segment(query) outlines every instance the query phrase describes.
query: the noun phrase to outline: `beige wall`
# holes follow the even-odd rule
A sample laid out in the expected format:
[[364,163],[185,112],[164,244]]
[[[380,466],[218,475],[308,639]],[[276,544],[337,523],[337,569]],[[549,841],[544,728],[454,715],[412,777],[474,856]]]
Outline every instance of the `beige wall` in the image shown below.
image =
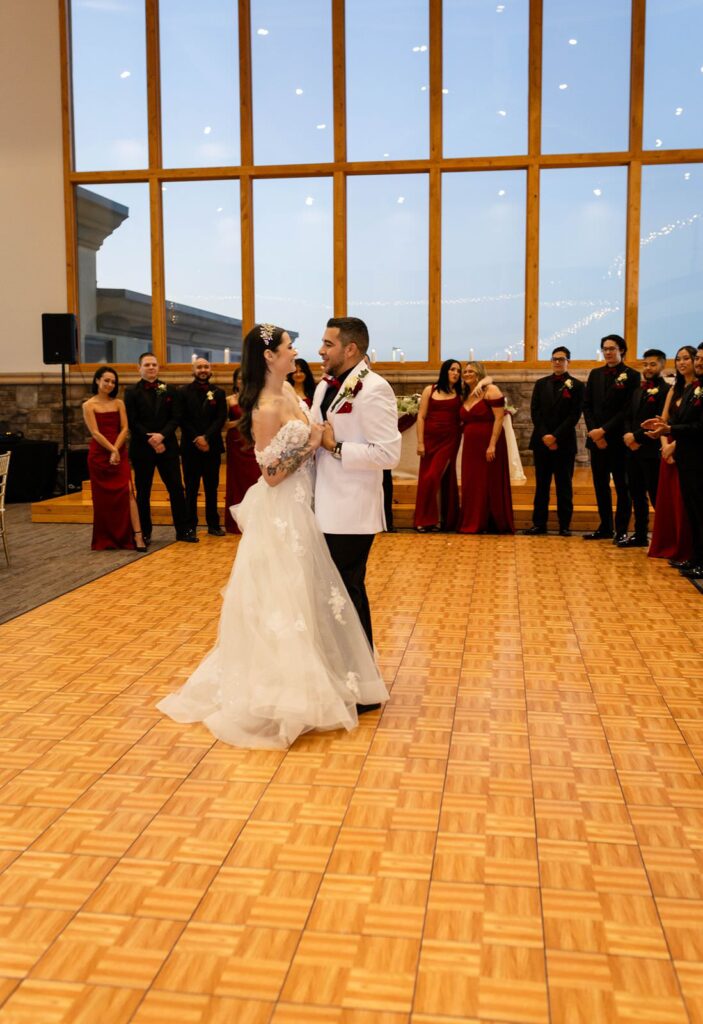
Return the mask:
[[0,372],[47,370],[42,364],[41,312],[66,312],[66,288],[60,88],[59,19],[57,0],[0,0]]

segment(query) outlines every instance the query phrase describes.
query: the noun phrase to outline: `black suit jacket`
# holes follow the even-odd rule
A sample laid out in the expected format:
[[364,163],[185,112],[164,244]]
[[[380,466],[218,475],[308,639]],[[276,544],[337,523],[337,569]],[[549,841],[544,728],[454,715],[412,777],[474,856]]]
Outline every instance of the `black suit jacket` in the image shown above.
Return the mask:
[[[621,362],[616,369],[616,373],[611,375],[605,366],[596,367],[589,374],[585,390],[583,411],[588,431],[597,428],[605,429],[605,439],[608,444],[621,442],[625,429],[625,410],[632,400],[633,393],[640,385],[640,373]],[[588,438],[586,447],[595,448],[594,443]]]
[[225,391],[213,384],[208,387],[214,398],[208,399],[207,394],[195,382],[179,388],[177,413],[181,429],[181,450],[192,447],[195,437],[204,436],[210,445],[210,452],[222,453],[224,449],[222,438],[222,430],[227,417],[227,406]]
[[575,427],[581,417],[585,384],[568,374],[562,383],[555,381],[554,374],[541,378],[535,383],[531,401],[531,416],[534,427],[529,446],[532,450],[543,446],[542,437],[548,434],[554,435],[557,441],[558,450],[575,452],[577,447]]
[[177,421],[177,393],[175,387],[157,380],[158,388],[154,391],[145,388],[143,380],[126,389],[124,398],[130,431],[130,439],[129,450],[130,456],[153,453],[153,449],[148,442],[148,433],[159,433],[163,435],[165,448],[177,451],[178,445],[176,435]]
[[[697,379],[685,389],[680,406],[675,411],[672,403],[670,420],[671,430],[670,439],[676,441],[676,449],[674,455],[675,462],[682,468],[691,469],[697,466],[703,473],[703,380]],[[696,396],[696,389],[701,389],[701,394]]]
[[624,433],[631,432],[634,436],[636,443],[642,447],[638,451],[639,457],[654,458],[661,458],[661,446],[658,439],[652,439],[647,437],[641,426],[643,421],[655,416],[661,416],[670,387],[662,378],[658,376],[649,381],[646,389],[641,387],[633,392],[630,403],[626,406],[624,418]]

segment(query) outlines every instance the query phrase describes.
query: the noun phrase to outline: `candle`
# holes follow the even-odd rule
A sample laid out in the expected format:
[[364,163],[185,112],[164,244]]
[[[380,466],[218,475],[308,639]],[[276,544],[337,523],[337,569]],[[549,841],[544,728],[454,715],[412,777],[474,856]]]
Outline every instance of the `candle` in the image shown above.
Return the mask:
[[469,353],[469,358],[470,360],[474,360],[474,349],[472,348],[470,348]]
[[371,348],[369,351],[369,358],[372,364],[373,363],[377,360],[377,354],[375,349]]
[[196,353],[192,353],[191,358],[191,363],[194,364],[198,358]]
[[225,365],[230,363],[230,359],[231,351],[229,347],[225,347],[224,350],[224,361]]

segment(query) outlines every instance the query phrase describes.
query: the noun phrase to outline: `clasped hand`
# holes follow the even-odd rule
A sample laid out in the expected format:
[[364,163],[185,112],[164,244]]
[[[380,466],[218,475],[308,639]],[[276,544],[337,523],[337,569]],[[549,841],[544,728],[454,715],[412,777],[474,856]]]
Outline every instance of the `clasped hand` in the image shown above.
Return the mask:
[[642,422],[642,427],[649,438],[655,439],[670,432],[668,425],[661,416],[655,416]]

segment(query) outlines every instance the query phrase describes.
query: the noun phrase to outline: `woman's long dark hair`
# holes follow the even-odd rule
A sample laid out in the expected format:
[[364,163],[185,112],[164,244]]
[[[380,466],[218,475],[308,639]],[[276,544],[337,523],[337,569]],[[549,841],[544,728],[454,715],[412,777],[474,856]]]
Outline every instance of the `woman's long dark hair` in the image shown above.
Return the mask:
[[[303,383],[303,392],[310,403],[312,403],[316,386],[315,380],[309,365],[305,359],[301,358],[295,358],[295,364],[296,370],[302,371],[305,376]],[[287,376],[287,381],[295,388],[295,383],[293,379],[293,372]]]
[[[442,363],[436,383],[435,389],[447,394],[451,394],[452,389],[460,398],[462,394],[461,371],[461,364],[459,360],[453,359],[448,359]],[[457,381],[453,388],[450,386],[448,374],[453,364],[459,366],[459,376]]]
[[264,354],[267,350],[276,351],[280,345],[285,329],[276,326],[256,324],[243,341],[241,372],[241,386],[239,396],[239,404],[242,414],[235,426],[250,445],[254,443],[252,432],[252,415],[266,380],[267,365]]
[[114,375],[115,380],[115,384],[109,396],[110,398],[114,398],[117,396],[119,389],[119,378],[116,370],[110,366],[101,366],[94,374],[92,379],[91,392],[94,395],[98,394],[98,381],[108,372]]
[[[672,399],[677,400],[680,398],[687,385],[686,381],[683,375],[676,368]],[[690,356],[693,363],[695,359],[697,351],[693,346],[685,345],[679,348],[676,353],[675,359],[681,351],[686,351]]]

